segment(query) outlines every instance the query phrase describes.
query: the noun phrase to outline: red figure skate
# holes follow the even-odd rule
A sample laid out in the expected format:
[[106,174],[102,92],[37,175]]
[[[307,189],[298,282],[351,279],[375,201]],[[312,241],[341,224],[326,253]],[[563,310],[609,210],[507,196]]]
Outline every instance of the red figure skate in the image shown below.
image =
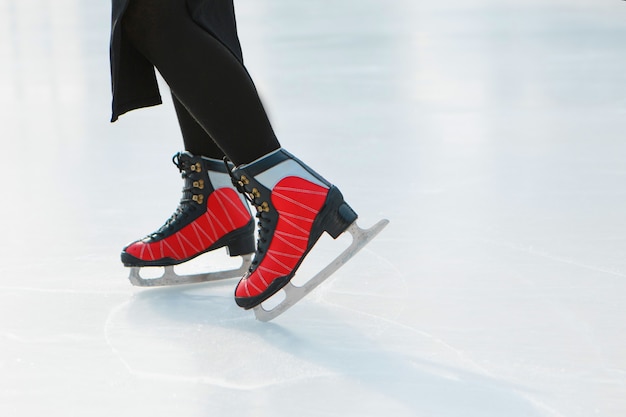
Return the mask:
[[[233,187],[226,167],[222,161],[193,155],[186,152],[176,154],[172,160],[181,173],[185,183],[179,207],[160,229],[144,238],[130,244],[123,249],[121,259],[124,265],[131,268],[129,279],[135,286],[157,286],[192,283],[236,277],[244,273],[250,264],[251,254],[255,251],[254,232],[254,222],[247,204]],[[172,266],[183,263],[199,255],[226,246],[230,256],[242,256],[243,260],[241,267],[237,269],[196,275],[177,275]],[[141,267],[165,267],[165,273],[159,278],[144,279],[140,275]]]
[[[369,230],[360,229],[356,224],[357,215],[344,200],[340,191],[303,163],[282,148],[250,164],[237,167],[233,172],[233,182],[257,209],[258,227],[258,238],[255,256],[249,270],[240,281],[235,291],[236,304],[246,309],[254,308],[255,316],[262,321],[269,321],[293,305],[327,278],[364,246],[388,224],[388,220],[382,220]],[[325,231],[335,239],[347,230],[353,235],[353,242],[345,251],[304,285],[299,287],[290,283],[301,263]],[[282,289],[287,297],[273,309],[267,310],[260,304]]]

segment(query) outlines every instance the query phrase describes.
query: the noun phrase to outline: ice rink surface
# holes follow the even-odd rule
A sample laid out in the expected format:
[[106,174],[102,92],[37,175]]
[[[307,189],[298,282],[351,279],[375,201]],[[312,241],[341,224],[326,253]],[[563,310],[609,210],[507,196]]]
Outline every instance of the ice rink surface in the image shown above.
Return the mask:
[[[626,2],[615,0],[461,0],[235,1],[244,53],[283,145],[340,187],[366,228],[384,216],[392,222],[374,242],[307,298],[270,324],[261,323],[233,303],[234,281],[145,291],[131,286],[118,256],[123,245],[158,228],[177,206],[182,183],[169,158],[183,146],[171,104],[131,113],[111,126],[108,58],[109,2],[105,0],[0,0],[0,133],[1,137],[0,342],[0,416],[75,416],[231,416],[624,417],[626,405]],[[300,276],[318,267],[346,241],[323,240]],[[196,268],[222,268],[234,263],[221,251]]]

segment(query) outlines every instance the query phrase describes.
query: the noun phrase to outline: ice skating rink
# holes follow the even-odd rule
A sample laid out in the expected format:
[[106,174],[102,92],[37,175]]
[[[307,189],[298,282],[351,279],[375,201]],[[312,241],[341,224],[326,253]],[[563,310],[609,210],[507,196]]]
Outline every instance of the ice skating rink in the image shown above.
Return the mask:
[[[626,409],[626,2],[615,0],[458,0],[236,1],[243,52],[283,144],[340,187],[366,228],[384,216],[392,222],[380,236],[315,292],[275,321],[264,325],[236,306],[231,296],[236,280],[193,286],[148,290],[131,287],[118,255],[123,245],[158,228],[177,206],[183,182],[169,158],[183,146],[166,90],[164,106],[131,113],[110,125],[108,58],[109,2],[72,0],[0,0],[0,133],[1,137],[0,342],[0,415],[8,417],[43,416],[195,417],[226,416],[624,417]],[[347,241],[323,240],[301,276],[319,267]],[[234,263],[222,252],[198,261],[197,268],[224,268]]]

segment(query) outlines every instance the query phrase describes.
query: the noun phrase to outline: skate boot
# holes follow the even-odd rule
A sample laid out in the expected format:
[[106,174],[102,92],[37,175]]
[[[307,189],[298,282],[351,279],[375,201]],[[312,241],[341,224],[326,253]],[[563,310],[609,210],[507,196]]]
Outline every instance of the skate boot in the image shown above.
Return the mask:
[[[282,313],[323,281],[357,252],[388,223],[385,219],[369,231],[363,231],[356,226],[357,215],[345,201],[340,191],[299,160],[284,150],[280,149],[250,164],[238,167],[232,172],[233,182],[257,209],[258,227],[257,247],[252,265],[237,285],[235,292],[236,304],[246,309],[254,308],[258,320],[267,321]],[[335,238],[350,228],[354,239],[351,246],[329,265],[300,288],[290,283],[301,263],[324,232]],[[282,289],[286,292],[286,299],[271,310],[266,310],[260,304]]]
[[[233,188],[227,168],[222,161],[193,155],[186,152],[175,154],[173,161],[180,171],[185,182],[179,207],[160,229],[140,240],[133,242],[123,249],[121,259],[124,265],[131,268],[130,279],[134,285],[145,286],[156,286],[199,282],[240,276],[250,265],[251,253],[255,251],[254,230],[254,221],[247,204],[240,194]],[[230,256],[240,256],[244,258],[241,268],[204,274],[180,276],[174,272],[173,267],[204,253],[226,246]],[[163,277],[146,279],[141,278],[139,271],[141,267],[166,267]]]

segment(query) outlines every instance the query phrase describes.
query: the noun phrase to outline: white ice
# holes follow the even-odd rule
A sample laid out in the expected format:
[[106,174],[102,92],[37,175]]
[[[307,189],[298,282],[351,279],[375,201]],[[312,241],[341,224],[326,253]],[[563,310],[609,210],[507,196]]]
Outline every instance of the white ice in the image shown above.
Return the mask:
[[[317,290],[274,322],[262,324],[233,303],[234,281],[166,289],[138,289],[130,285],[118,255],[123,245],[158,228],[177,206],[182,183],[169,158],[183,146],[171,104],[131,113],[110,125],[108,50],[109,1],[75,0],[0,0],[0,170],[2,203],[0,207],[0,416],[148,416],[264,416],[623,417],[626,407],[626,2],[615,0],[347,0],[341,1],[237,0],[238,20],[245,56],[283,145],[339,186],[366,228],[384,216],[392,222],[375,241]],[[338,248],[330,238],[321,242],[309,270]],[[214,269],[233,264],[222,252],[209,259]]]

